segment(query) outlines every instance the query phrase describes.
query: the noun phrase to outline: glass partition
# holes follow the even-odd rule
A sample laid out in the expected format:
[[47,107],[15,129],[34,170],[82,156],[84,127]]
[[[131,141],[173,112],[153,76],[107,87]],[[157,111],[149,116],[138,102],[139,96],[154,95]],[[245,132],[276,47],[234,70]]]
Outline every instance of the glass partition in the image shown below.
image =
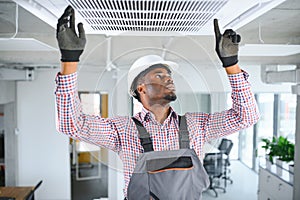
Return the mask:
[[280,136],[287,137],[291,142],[295,143],[295,137],[296,117],[296,103],[297,105],[296,98],[297,97],[295,94],[291,94],[287,93],[288,94],[280,94],[279,97],[279,107],[278,111],[279,115],[278,136]]
[[264,156],[265,154],[265,150],[260,147],[263,145],[262,140],[261,142],[262,138],[272,138],[274,133],[273,132],[274,112],[274,94],[272,93],[265,93],[263,94],[258,94],[257,96],[257,100],[258,106],[260,113],[260,119],[257,124],[257,136],[256,140],[257,144],[257,156]]

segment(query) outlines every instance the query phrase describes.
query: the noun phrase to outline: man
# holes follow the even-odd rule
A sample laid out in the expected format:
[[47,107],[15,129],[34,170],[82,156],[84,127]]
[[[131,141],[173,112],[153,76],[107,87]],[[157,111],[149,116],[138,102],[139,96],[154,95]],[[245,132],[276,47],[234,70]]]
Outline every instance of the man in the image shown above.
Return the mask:
[[[57,88],[55,93],[56,99],[58,119],[57,123],[59,131],[73,138],[88,142],[114,151],[118,153],[123,163],[125,184],[124,193],[128,199],[200,199],[202,190],[207,187],[207,176],[199,160],[204,143],[212,139],[228,135],[250,126],[257,122],[259,116],[255,100],[248,81],[248,74],[240,69],[238,62],[238,44],[242,38],[232,30],[226,30],[224,34],[220,33],[217,20],[214,21],[214,25],[216,41],[216,51],[228,75],[232,90],[233,107],[220,113],[187,113],[181,117],[170,107],[170,102],[176,100],[175,88],[172,77],[172,70],[178,65],[174,62],[164,61],[161,57],[154,55],[145,56],[135,61],[128,73],[128,81],[130,94],[141,102],[143,106],[142,112],[136,114],[134,118],[117,116],[110,118],[101,118],[101,116],[90,116],[82,113],[77,91],[77,67],[80,55],[83,51],[86,40],[82,23],[78,24],[79,37],[75,31],[75,21],[73,8],[69,6],[58,21],[57,30],[57,38],[61,53],[61,70],[56,78]],[[192,169],[197,170],[190,175],[184,173]],[[172,180],[173,175],[178,178]],[[166,162],[169,158],[173,161]],[[190,190],[195,190],[192,195]],[[162,163],[167,163],[163,167]]]

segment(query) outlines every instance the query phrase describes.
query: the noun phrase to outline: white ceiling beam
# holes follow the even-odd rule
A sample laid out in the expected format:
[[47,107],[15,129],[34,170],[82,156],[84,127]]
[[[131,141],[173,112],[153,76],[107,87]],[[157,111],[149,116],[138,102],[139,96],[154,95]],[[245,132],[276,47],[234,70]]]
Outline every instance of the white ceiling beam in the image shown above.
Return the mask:
[[34,70],[30,68],[22,69],[14,69],[4,68],[0,68],[0,80],[18,81],[30,81],[34,80]]

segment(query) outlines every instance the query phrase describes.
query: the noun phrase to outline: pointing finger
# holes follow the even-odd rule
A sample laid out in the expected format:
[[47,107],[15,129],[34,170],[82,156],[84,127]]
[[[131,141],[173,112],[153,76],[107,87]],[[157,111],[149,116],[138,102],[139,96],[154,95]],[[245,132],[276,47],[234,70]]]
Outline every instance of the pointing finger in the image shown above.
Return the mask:
[[214,30],[216,39],[218,39],[222,36],[221,35],[218,23],[218,19],[214,19]]

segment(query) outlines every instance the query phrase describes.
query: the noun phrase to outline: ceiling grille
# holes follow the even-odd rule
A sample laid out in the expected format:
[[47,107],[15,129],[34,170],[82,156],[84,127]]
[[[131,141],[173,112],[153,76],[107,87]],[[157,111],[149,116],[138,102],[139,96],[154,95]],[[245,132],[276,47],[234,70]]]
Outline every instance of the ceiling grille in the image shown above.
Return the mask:
[[228,0],[205,0],[207,1],[195,0],[69,0],[69,2],[74,8],[86,21],[94,31],[106,33],[108,32],[112,33],[133,32],[175,32],[183,34],[195,34],[226,4]]

